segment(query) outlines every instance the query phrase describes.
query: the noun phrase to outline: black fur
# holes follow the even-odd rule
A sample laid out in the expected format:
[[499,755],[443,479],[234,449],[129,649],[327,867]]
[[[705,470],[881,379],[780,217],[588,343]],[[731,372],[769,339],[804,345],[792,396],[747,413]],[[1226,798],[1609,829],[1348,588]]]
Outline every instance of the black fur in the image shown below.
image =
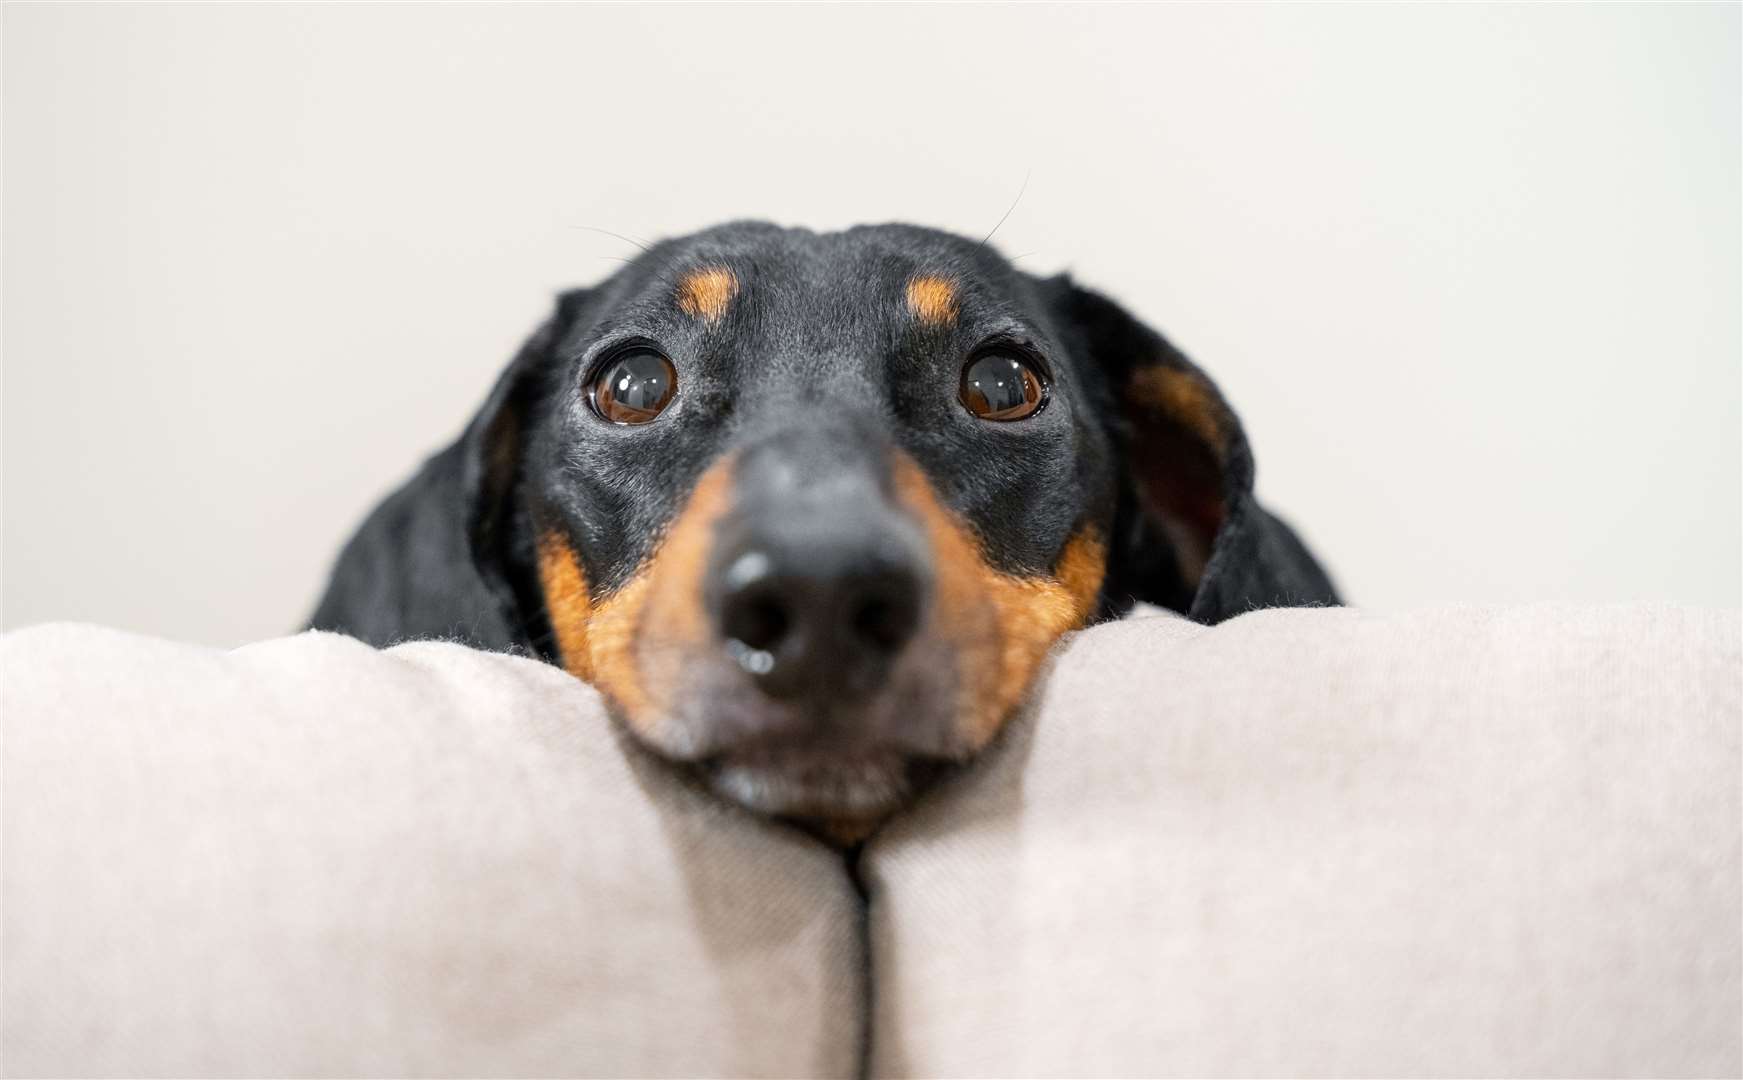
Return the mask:
[[[568,293],[522,349],[464,433],[375,511],[345,548],[310,625],[381,643],[436,636],[551,657],[551,636],[533,565],[534,524],[560,527],[573,540],[593,590],[606,593],[628,580],[708,464],[795,421],[899,447],[921,464],[945,501],[974,527],[990,563],[1012,573],[1045,573],[1073,531],[1092,525],[1110,540],[1110,566],[1099,611],[1112,618],[1142,599],[1210,624],[1257,607],[1338,603],[1329,579],[1291,531],[1253,500],[1253,459],[1238,422],[1217,397],[1223,446],[1206,446],[1190,427],[1133,406],[1126,389],[1135,372],[1160,364],[1201,377],[1171,345],[1112,302],[1061,277],[1044,280],[1019,272],[988,247],[932,230],[888,224],[827,235],[740,222],[657,245],[597,288]],[[660,421],[637,427],[605,425],[587,407],[581,388],[600,359],[630,339],[657,342],[679,367],[679,395]],[[963,359],[991,338],[1036,354],[1054,382],[1050,405],[1027,422],[994,425],[971,417],[956,400]],[[742,282],[739,296],[717,324],[686,317],[672,302],[679,275],[700,265],[728,266]],[[1163,521],[1176,498],[1216,501],[1223,514],[1197,584]],[[920,327],[902,308],[905,283],[920,272],[946,275],[959,284],[960,315],[949,328]]]

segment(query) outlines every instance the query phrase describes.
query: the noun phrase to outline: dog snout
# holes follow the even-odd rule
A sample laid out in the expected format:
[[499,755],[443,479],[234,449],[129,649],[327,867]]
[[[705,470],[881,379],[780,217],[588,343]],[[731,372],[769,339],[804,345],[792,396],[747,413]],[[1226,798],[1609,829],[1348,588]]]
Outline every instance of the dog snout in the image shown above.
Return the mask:
[[717,533],[708,589],[719,642],[756,686],[770,700],[797,705],[840,705],[874,696],[915,637],[929,602],[932,580],[929,549],[918,524],[891,501],[886,457],[874,439],[855,440],[824,432],[788,430],[744,453],[737,469],[736,508]]
[[918,629],[926,603],[930,577],[916,529],[893,513],[869,514],[842,507],[836,513],[818,512],[771,516],[753,523],[723,549],[716,565],[717,627],[724,646],[764,694],[779,701],[832,700],[875,693]]

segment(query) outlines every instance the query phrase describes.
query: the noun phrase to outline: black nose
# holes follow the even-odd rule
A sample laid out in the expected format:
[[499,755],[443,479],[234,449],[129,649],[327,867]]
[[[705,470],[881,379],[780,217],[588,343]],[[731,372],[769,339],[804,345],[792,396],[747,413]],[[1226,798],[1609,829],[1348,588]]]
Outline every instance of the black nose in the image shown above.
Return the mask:
[[768,696],[784,700],[873,692],[882,683],[893,662],[915,635],[925,606],[929,576],[916,528],[894,514],[848,514],[833,516],[807,514],[752,523],[718,553],[714,566],[719,631],[730,654]]

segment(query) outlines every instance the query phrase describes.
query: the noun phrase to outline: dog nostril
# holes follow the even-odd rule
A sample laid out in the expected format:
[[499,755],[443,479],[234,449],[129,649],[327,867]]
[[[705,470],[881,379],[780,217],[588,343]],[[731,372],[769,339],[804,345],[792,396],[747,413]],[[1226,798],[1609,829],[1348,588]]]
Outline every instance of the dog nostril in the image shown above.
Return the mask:
[[892,605],[880,599],[870,599],[861,603],[853,616],[853,627],[858,636],[884,650],[890,651],[906,637],[898,623],[898,614]]
[[763,551],[753,550],[742,554],[727,567],[724,574],[725,602],[721,617],[721,631],[726,638],[752,651],[771,651],[790,630],[791,614],[773,574],[772,560]]
[[727,638],[738,642],[750,649],[768,651],[773,649],[787,633],[790,623],[790,618],[784,606],[771,595],[748,595],[735,598],[725,614],[722,628]]
[[893,585],[861,598],[852,612],[852,627],[855,634],[863,641],[884,653],[895,653],[906,643],[916,629],[918,606],[909,589]]

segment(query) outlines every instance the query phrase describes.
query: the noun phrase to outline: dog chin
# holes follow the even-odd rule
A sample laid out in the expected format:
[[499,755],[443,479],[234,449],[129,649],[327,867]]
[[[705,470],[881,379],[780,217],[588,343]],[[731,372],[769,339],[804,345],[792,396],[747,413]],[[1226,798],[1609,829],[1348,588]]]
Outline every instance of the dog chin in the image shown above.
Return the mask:
[[879,753],[845,759],[796,754],[761,754],[753,758],[726,755],[705,767],[706,780],[717,794],[755,811],[773,816],[837,821],[874,820],[894,811],[915,792],[909,764],[897,753]]

